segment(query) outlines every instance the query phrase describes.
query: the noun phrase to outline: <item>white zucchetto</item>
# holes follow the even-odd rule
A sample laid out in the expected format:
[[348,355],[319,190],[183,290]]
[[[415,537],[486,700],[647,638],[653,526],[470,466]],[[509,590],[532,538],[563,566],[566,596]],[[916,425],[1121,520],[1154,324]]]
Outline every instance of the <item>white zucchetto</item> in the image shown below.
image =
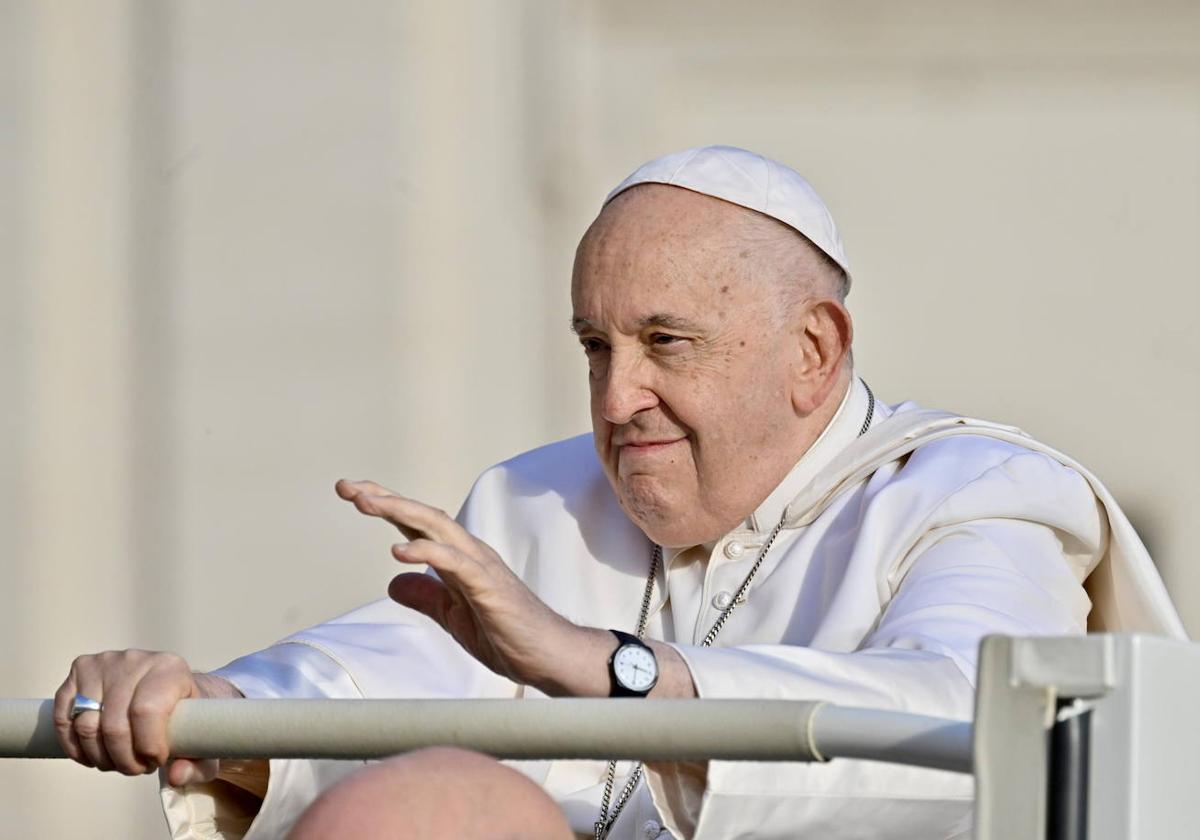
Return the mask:
[[620,193],[638,184],[659,183],[681,187],[760,212],[796,230],[845,270],[849,281],[849,269],[840,235],[830,212],[808,181],[792,169],[758,154],[736,147],[716,145],[691,149],[667,155],[644,164],[618,185],[604,200],[605,205]]

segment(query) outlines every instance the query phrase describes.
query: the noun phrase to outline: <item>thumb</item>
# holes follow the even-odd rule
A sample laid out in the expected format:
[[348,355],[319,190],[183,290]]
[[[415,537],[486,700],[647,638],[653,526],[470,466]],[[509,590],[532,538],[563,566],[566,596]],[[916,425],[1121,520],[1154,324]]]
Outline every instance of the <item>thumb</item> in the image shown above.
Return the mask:
[[451,602],[451,596],[445,584],[430,575],[422,573],[404,573],[393,578],[388,587],[388,593],[390,598],[400,604],[420,612],[446,628],[446,614]]
[[199,760],[180,758],[171,760],[167,767],[166,774],[168,783],[173,787],[182,787],[188,785],[206,783],[215,779],[219,771],[219,759],[207,759]]

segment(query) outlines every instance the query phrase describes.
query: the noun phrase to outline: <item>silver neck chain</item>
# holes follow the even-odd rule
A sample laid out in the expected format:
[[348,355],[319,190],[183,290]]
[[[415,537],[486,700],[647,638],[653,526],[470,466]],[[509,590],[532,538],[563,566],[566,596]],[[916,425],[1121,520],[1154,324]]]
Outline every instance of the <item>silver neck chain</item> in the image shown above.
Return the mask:
[[[594,840],[605,840],[639,783],[643,774],[644,763],[638,762],[630,774],[615,803],[611,803],[615,783],[617,761],[613,760],[608,763],[600,814],[594,825]],[[699,645],[702,647],[711,647],[737,606],[747,599],[746,594],[784,525],[787,509],[766,539],[753,564],[729,603],[722,611]],[[656,577],[662,562],[662,547],[656,543],[653,547],[650,567],[636,629],[636,636],[640,639],[644,638]],[[865,380],[860,380],[868,394],[868,405],[863,424],[858,433],[859,438],[870,428],[874,415],[875,397]]]

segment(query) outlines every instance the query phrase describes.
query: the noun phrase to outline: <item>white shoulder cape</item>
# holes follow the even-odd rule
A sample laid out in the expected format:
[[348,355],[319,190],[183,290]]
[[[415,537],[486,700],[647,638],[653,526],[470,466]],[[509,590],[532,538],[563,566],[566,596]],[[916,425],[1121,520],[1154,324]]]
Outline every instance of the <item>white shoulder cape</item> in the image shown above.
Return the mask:
[[1186,640],[1186,631],[1146,548],[1112,495],[1093,473],[1066,455],[1030,437],[1020,428],[928,409],[897,412],[872,426],[870,430],[838,454],[813,483],[787,506],[785,528],[801,528],[815,520],[838,496],[864,481],[885,464],[902,459],[921,446],[954,435],[971,435],[997,439],[1046,455],[1080,474],[1089,484],[1106,513],[1110,528],[1109,548],[1084,585],[1094,605],[1088,619],[1089,632],[1139,632]]

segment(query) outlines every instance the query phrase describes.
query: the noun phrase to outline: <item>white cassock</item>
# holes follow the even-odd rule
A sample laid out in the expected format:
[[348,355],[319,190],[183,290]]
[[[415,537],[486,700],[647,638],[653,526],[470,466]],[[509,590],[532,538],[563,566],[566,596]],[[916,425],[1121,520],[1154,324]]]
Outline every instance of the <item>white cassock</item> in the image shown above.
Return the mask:
[[[904,405],[874,405],[870,431],[859,437],[874,399],[857,378],[826,431],[747,521],[713,544],[664,551],[646,634],[673,644],[689,666],[699,697],[811,699],[970,720],[978,647],[984,635],[1082,634],[1089,629],[1139,631],[1184,637],[1184,630],[1143,547],[1108,492],[1084,468],[1013,429]],[[828,764],[728,762],[652,766],[613,830],[613,838],[948,838],[969,836],[973,781],[966,775],[840,758]],[[488,470],[477,481],[458,518],[468,530],[491,545],[548,605],[579,625],[633,630],[642,601],[653,545],[622,512],[586,435],[537,449]],[[486,670],[427,618],[384,599],[217,670],[249,697],[542,697]],[[359,762],[272,760],[268,792],[260,805],[221,782],[162,792],[174,838],[280,838],[306,805]],[[606,770],[601,761],[514,762],[546,787],[581,835],[591,836]],[[785,525],[741,604],[710,649],[699,644],[745,576],[767,535],[783,517]]]

